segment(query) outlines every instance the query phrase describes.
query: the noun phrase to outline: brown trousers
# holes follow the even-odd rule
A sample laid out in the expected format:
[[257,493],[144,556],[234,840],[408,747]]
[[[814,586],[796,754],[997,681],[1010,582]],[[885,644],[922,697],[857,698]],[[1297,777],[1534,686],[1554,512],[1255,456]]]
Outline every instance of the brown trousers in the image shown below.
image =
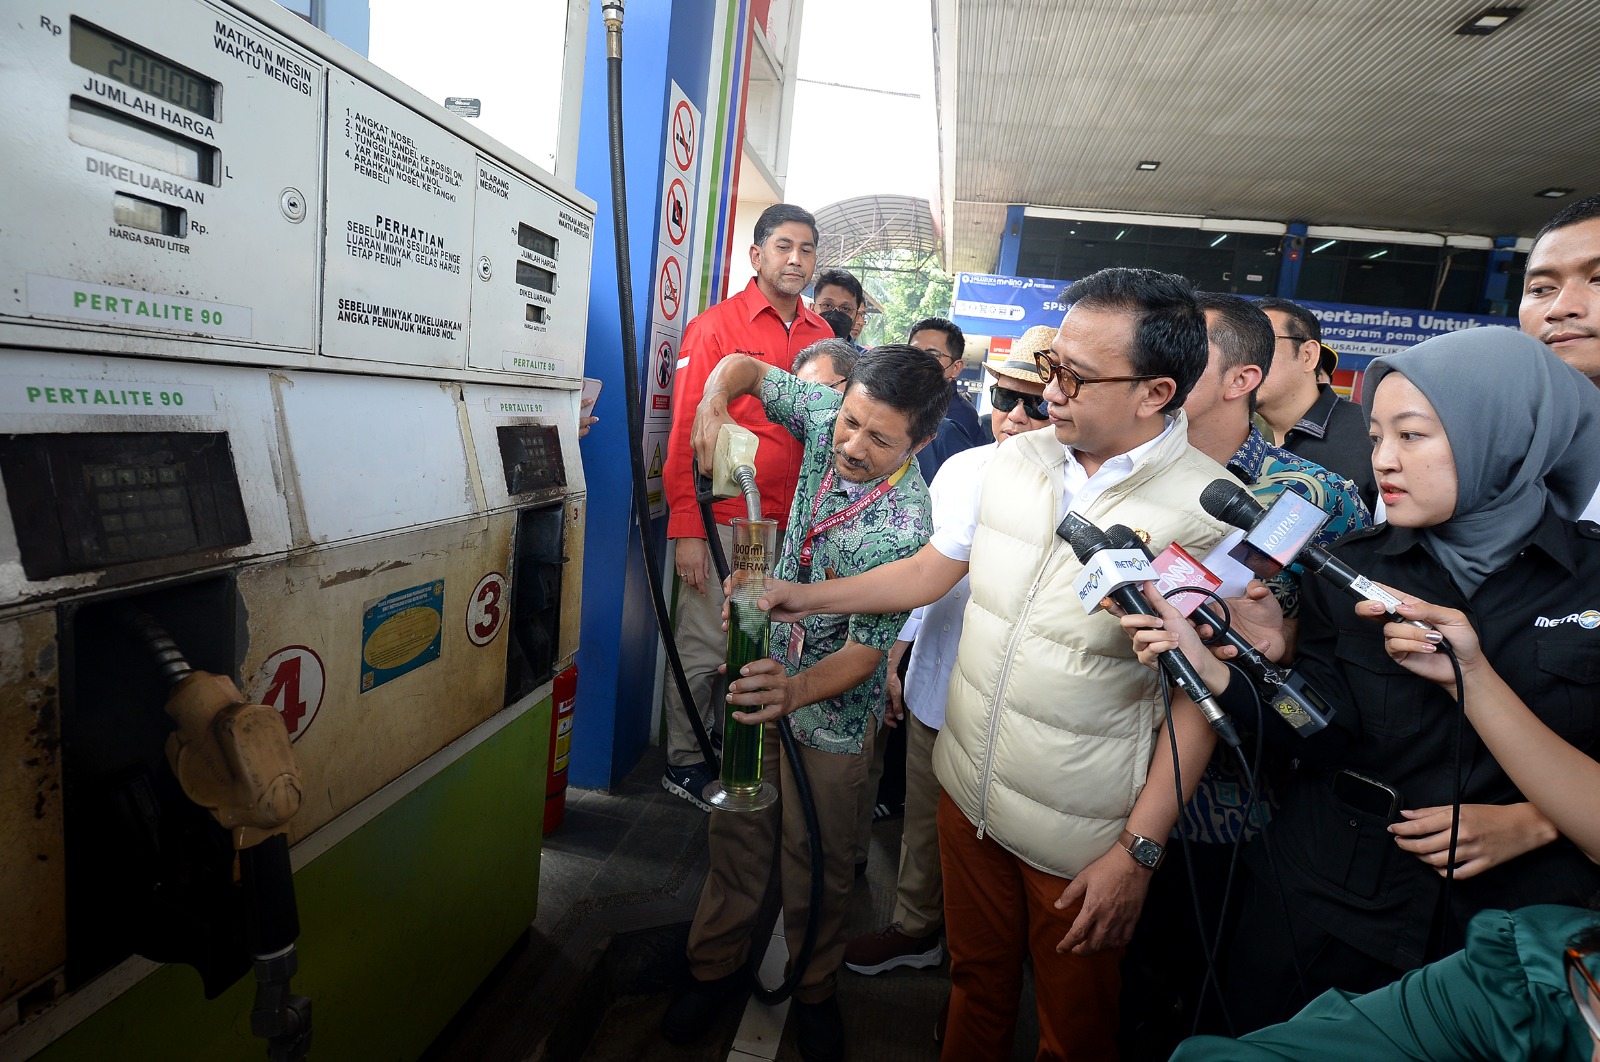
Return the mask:
[[1116,1062],[1122,947],[1085,956],[1057,953],[1054,947],[1068,932],[1082,904],[1058,911],[1054,905],[1069,881],[1031,867],[988,836],[978,840],[976,828],[946,794],[941,794],[937,816],[945,895],[946,938],[950,950],[952,991],[941,1058],[949,1062],[1006,1062],[1011,1058],[1025,958],[1032,958],[1040,1037],[1036,1058],[1041,1062]]
[[[786,942],[791,960],[798,955],[810,909],[810,857],[807,830],[788,760],[782,754],[775,723],[768,723],[763,741],[764,778],[781,780],[779,802],[761,812],[712,811],[709,829],[710,867],[690,931],[687,952],[695,978],[707,981],[731,974],[747,961],[754,934],[764,931],[757,918],[779,848]],[[812,959],[794,997],[804,1003],[817,1003],[833,995],[846,941],[844,930],[854,878],[853,844],[858,809],[872,753],[871,725],[863,751],[852,755],[826,753],[799,746],[819,819],[824,873],[823,905]]]

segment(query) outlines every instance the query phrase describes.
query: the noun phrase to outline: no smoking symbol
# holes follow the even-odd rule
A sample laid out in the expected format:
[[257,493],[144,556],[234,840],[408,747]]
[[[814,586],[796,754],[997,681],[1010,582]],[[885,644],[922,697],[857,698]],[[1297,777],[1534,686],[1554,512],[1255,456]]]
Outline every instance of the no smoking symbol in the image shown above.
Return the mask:
[[688,172],[694,158],[694,118],[687,102],[680,100],[675,108],[670,135],[673,160],[680,171]]

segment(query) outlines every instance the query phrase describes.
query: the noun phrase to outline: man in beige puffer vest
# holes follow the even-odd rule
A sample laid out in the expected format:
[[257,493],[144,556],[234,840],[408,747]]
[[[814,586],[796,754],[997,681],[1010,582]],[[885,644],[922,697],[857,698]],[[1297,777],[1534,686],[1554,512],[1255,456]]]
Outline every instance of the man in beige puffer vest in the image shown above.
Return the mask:
[[999,451],[963,525],[941,526],[920,553],[857,577],[801,587],[780,584],[768,594],[775,620],[816,614],[895,611],[936,600],[970,573],[971,597],[934,762],[943,793],[938,814],[952,989],[942,1058],[962,1061],[1011,1058],[1024,955],[1032,957],[1040,1028],[1039,1059],[1115,1059],[1120,958],[1181,805],[1168,746],[1168,725],[1176,737],[1183,788],[1193,790],[1215,740],[1194,705],[1182,700],[1165,721],[1156,674],[1140,666],[1116,620],[1103,612],[1086,617],[1070,584],[1083,567],[1053,529],[1069,510],[1103,527],[1127,524],[1157,552],[1176,540],[1198,556],[1227,530],[1200,508],[1198,494],[1227,470],[1188,445],[1182,403],[1209,359],[1204,317],[1186,280],[1148,270],[1106,269],[1073,285],[1064,296],[1070,307],[1049,354],[1038,359],[1054,430],[1020,437]]

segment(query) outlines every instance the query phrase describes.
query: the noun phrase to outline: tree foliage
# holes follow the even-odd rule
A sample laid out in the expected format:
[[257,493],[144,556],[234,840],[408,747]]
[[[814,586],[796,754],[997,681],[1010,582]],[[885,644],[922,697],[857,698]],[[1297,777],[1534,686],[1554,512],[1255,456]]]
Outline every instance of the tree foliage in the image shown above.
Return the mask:
[[869,293],[883,308],[883,312],[870,314],[858,341],[868,347],[888,342],[906,342],[908,328],[917,321],[933,316],[946,317],[950,315],[953,280],[932,258],[907,250],[866,253],[843,263],[843,267],[855,274]]

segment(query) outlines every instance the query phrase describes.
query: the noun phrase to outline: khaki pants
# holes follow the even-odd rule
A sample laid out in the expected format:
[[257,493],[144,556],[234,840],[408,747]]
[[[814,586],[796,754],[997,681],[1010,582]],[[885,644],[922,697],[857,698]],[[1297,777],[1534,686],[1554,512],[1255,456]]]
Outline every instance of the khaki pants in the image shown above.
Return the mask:
[[[688,684],[708,735],[720,733],[728,679],[716,672],[726,656],[726,633],[721,629],[722,587],[713,562],[712,575],[703,596],[680,580],[677,584],[674,617],[675,639]],[[703,762],[705,758],[684,711],[669,664],[666,674],[664,704],[667,763],[677,767]],[[732,552],[731,528],[718,524],[718,533],[726,556]]]
[[938,931],[943,923],[943,894],[937,826],[937,810],[941,790],[933,771],[932,750],[939,732],[908,713],[901,725],[907,728],[906,765],[906,799],[897,883],[894,919],[902,924],[902,932],[911,937],[925,937]]
[[[798,956],[810,910],[810,858],[807,830],[787,758],[782,756],[775,724],[768,723],[763,743],[764,778],[781,780],[779,802],[759,813],[713,810],[709,827],[710,867],[690,931],[687,952],[695,978],[708,981],[731,974],[748,960],[752,935],[762,930],[757,917],[780,845],[785,934],[791,960]],[[824,875],[823,903],[813,957],[794,995],[800,1002],[817,1003],[833,995],[846,941],[844,928],[854,881],[852,837],[872,751],[870,727],[863,752],[851,755],[826,753],[799,746],[820,821]]]

